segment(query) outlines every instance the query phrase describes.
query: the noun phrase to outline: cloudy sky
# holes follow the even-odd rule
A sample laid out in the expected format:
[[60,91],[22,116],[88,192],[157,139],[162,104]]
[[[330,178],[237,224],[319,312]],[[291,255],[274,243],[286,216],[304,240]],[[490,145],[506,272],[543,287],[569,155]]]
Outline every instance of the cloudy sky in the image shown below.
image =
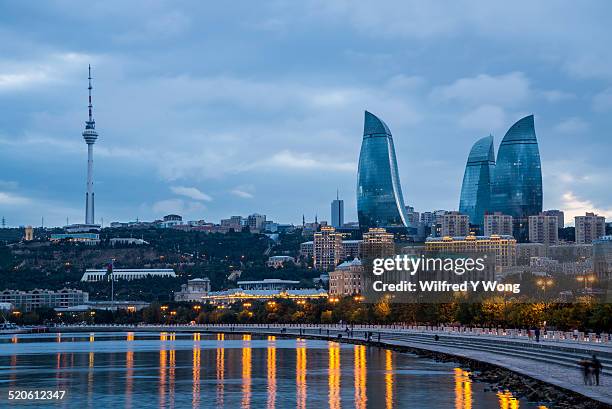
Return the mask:
[[612,218],[612,48],[611,3],[593,1],[576,8],[573,2],[490,2],[326,1],[232,2],[231,6],[220,6],[224,2],[174,1],[66,1],[30,2],[0,1],[0,213],[10,225],[40,224],[43,215],[47,226],[84,221],[86,146],[81,135],[87,113],[87,63],[94,67],[94,113],[100,137],[95,147],[96,219],[105,221],[150,220],[175,211],[190,219],[216,221],[234,214],[262,213],[279,222],[301,222],[301,217],[329,219],[329,204],[339,188],[348,220],[356,220],[355,199],[356,169],[363,126],[364,108],[384,118],[394,135],[405,201],[419,210],[456,209],[466,158],[473,141],[492,132],[497,147],[506,130],[525,114],[535,114],[544,176],[544,207],[564,209],[570,216],[592,209]]

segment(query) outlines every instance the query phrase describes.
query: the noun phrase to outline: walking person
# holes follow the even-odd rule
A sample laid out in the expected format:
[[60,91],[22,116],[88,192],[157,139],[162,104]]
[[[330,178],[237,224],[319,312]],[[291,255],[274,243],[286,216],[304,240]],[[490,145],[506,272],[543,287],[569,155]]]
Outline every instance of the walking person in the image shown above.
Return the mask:
[[596,386],[600,386],[599,385],[600,374],[603,368],[602,364],[601,363],[598,359],[594,353],[592,356],[591,365],[591,369],[593,376],[594,374],[595,382]]
[[539,343],[540,335],[540,328],[538,327],[536,327],[534,331],[534,333],[536,341],[537,342]]
[[579,364],[582,368],[583,376],[583,380],[585,385],[590,385],[592,384],[591,373],[591,363],[588,359],[584,359],[579,362]]

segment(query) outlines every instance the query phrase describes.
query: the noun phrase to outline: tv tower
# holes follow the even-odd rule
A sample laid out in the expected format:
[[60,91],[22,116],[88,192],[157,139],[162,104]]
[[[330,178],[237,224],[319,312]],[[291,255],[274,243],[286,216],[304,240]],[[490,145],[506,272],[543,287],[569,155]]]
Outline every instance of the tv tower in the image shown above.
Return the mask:
[[88,148],[87,177],[86,208],[85,224],[91,225],[95,224],[94,209],[93,172],[93,146],[98,138],[98,134],[95,129],[95,121],[93,117],[92,92],[92,86],[91,67],[89,64],[88,71],[89,73],[88,78],[89,82],[88,91],[89,89],[88,119],[86,123],[85,129],[82,134]]

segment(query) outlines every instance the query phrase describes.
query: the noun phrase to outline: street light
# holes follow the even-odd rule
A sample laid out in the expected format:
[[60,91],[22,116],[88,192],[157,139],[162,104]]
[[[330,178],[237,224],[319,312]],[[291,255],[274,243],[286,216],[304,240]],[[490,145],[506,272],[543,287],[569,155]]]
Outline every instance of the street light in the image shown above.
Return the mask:
[[590,274],[586,274],[578,276],[577,275],[576,280],[579,282],[584,282],[584,285],[585,293],[587,289],[588,291],[588,283],[592,283],[596,281],[597,279],[596,275]]
[[537,280],[536,284],[543,290],[544,294],[544,296],[546,295],[546,291],[547,287],[553,287],[551,286],[555,283],[554,282],[551,278],[547,278],[545,279],[541,279]]

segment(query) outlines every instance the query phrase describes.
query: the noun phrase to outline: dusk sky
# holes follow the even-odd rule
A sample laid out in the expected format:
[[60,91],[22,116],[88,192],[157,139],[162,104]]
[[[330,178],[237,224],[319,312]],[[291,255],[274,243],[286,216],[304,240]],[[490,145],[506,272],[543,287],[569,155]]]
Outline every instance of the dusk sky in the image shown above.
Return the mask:
[[492,133],[496,151],[507,129],[520,118],[533,112],[542,161],[545,209],[557,208],[566,211],[566,220],[588,210],[612,217],[612,31],[610,2],[497,2],[319,1],[286,2],[108,1],[0,1],[0,212],[9,226],[28,225],[60,225],[85,221],[86,145],[81,135],[87,115],[87,65],[92,64],[94,80],[94,115],[99,137],[94,149],[96,221],[153,220],[171,212],[181,214],[186,219],[218,222],[222,218],[259,212],[280,223],[300,223],[302,218],[329,220],[329,205],[339,189],[348,222],[356,219],[356,171],[366,109],[383,119],[393,134],[405,203],[419,210],[456,209],[467,155],[475,140]]

